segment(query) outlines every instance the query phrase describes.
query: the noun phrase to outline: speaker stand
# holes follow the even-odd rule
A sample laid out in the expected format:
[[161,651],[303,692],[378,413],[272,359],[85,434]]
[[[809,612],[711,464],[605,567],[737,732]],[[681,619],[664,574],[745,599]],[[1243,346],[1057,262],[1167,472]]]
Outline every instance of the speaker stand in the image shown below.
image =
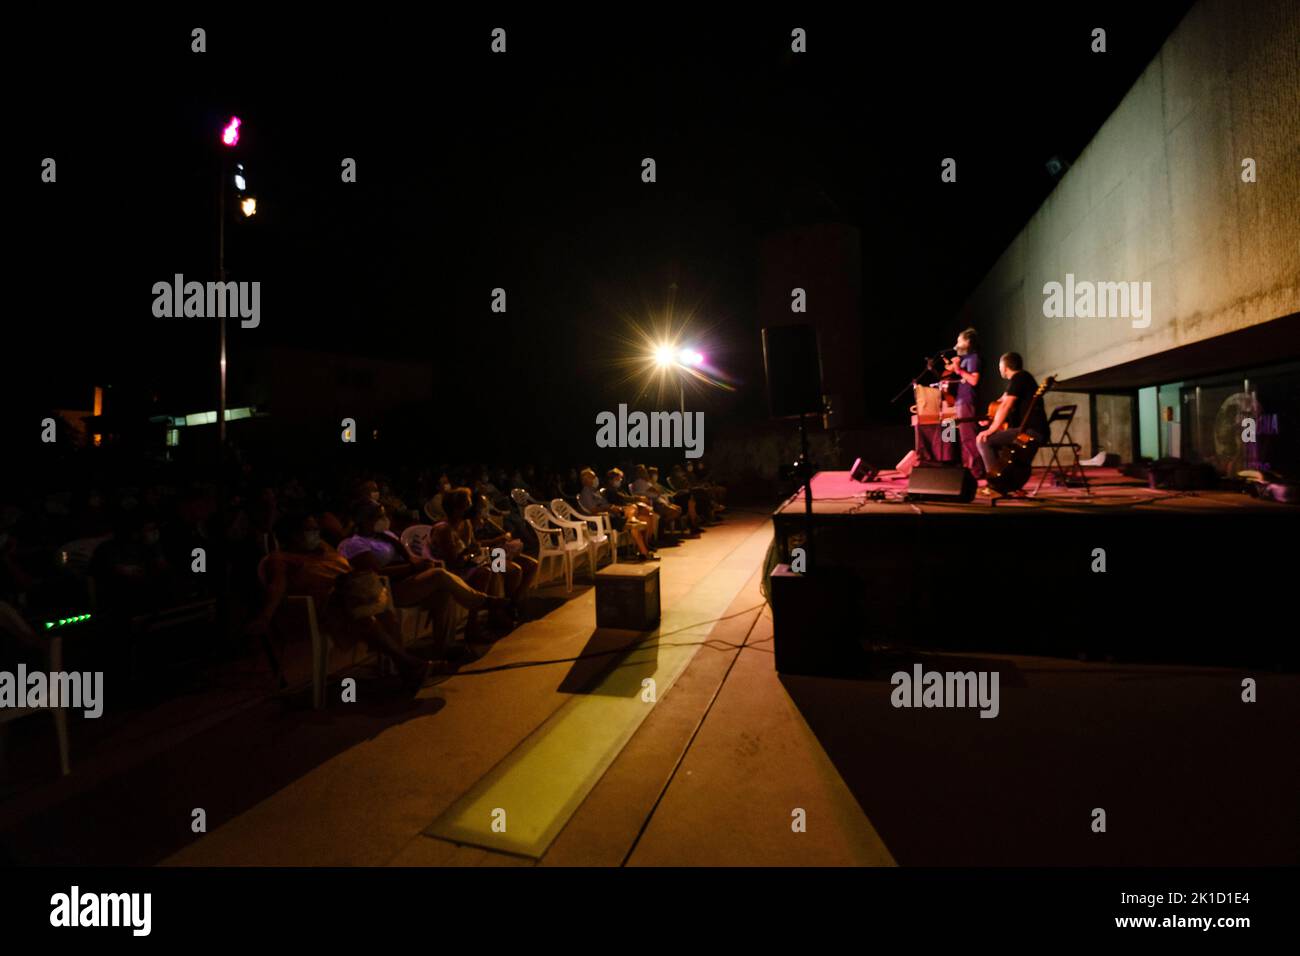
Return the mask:
[[806,413],[801,413],[799,417],[799,425],[801,452],[799,463],[804,478],[805,516],[805,547],[807,559],[807,571],[812,572],[815,568],[813,550],[812,464],[811,464],[806,426]]

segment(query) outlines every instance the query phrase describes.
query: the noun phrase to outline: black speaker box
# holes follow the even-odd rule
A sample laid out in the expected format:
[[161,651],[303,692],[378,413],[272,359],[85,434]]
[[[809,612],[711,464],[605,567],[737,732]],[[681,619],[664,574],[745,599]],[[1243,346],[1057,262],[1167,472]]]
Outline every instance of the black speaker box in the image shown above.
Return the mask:
[[762,333],[765,374],[772,418],[796,418],[804,414],[820,416],[822,412],[822,371],[816,330],[812,325],[802,324],[764,328]]
[[816,573],[800,574],[792,572],[787,564],[777,564],[769,578],[774,630],[774,651],[776,670],[781,673],[813,676],[856,677],[869,675],[871,662],[865,641],[873,623],[863,602],[868,590],[851,572],[838,568],[819,569]]
[[925,500],[959,502],[969,502],[973,500],[977,486],[976,480],[970,471],[964,467],[918,466],[910,473],[908,485],[908,495],[917,500]]

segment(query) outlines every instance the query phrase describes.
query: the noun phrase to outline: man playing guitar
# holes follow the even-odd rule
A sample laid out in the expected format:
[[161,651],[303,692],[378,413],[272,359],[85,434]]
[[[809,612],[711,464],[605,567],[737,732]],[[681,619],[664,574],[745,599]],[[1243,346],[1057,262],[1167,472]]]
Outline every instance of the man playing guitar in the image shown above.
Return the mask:
[[[1039,384],[1030,373],[1024,369],[1021,354],[1009,351],[1000,357],[999,366],[1001,377],[1008,380],[1007,391],[1002,397],[989,427],[977,435],[976,439],[987,472],[993,473],[998,470],[999,454],[1002,449],[1017,442],[1019,435],[1023,434],[1033,441],[1029,451],[1047,439],[1048,433],[1047,418],[1040,401],[1033,401]],[[1003,425],[1009,421],[1017,423],[1004,431]]]

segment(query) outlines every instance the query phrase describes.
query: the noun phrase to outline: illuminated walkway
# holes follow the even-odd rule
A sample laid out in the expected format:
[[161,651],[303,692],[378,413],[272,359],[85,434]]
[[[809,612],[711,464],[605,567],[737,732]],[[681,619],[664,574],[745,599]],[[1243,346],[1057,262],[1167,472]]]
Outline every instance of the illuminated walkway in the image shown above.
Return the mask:
[[[594,594],[590,591],[503,639],[471,669],[423,693],[446,700],[443,708],[390,727],[333,757],[168,859],[173,864],[394,865],[891,864],[892,859],[784,691],[772,667],[770,618],[757,588],[771,523],[759,515],[735,515],[700,539],[662,553],[663,619],[660,631],[627,656],[498,668],[566,658],[641,639],[631,632],[594,632]],[[657,702],[642,702],[643,679],[655,679]],[[797,809],[809,820],[806,832],[796,832],[790,822]],[[347,720],[343,705],[334,703],[326,721]],[[494,810],[504,811],[505,833],[492,830]]]

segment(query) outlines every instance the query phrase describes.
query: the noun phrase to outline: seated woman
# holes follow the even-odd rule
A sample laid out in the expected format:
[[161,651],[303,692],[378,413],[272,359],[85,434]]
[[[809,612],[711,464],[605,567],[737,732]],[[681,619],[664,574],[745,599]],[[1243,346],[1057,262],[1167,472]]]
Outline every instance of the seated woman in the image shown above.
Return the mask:
[[[444,494],[443,505],[448,520],[435,525],[430,537],[430,546],[450,568],[461,574],[474,586],[485,589],[490,586],[494,572],[489,552],[476,537],[473,518],[474,496],[468,487],[458,487]],[[518,602],[525,592],[537,570],[537,563],[521,554],[512,558],[507,556],[504,578],[505,597],[509,610],[503,623],[508,623],[517,613]],[[521,563],[521,557],[530,567]]]
[[446,519],[446,515],[443,509],[442,501],[445,494],[452,490],[452,484],[447,474],[443,473],[438,476],[436,484],[436,491],[426,502],[423,509],[426,516],[435,524]]
[[726,488],[712,481],[703,458],[697,461],[686,463],[686,470],[694,485],[705,490],[709,495],[716,514],[726,511]]
[[[339,553],[349,561],[355,569],[380,572],[392,581],[394,603],[403,606],[421,606],[434,613],[441,605],[441,595],[448,595],[458,604],[472,612],[484,608],[497,611],[505,610],[510,606],[504,599],[493,597],[476,588],[432,559],[413,555],[389,529],[390,520],[383,504],[364,498],[355,509],[356,533],[339,544]],[[476,617],[471,613],[471,627]]]
[[[248,625],[249,633],[266,640],[276,611],[287,595],[314,597],[321,627],[339,644],[345,648],[361,641],[393,662],[407,686],[420,686],[432,671],[432,664],[407,652],[401,643],[399,624],[392,609],[383,607],[376,594],[363,598],[364,583],[345,558],[323,541],[317,520],[311,514],[293,514],[281,520],[278,536],[282,547],[268,556],[265,565],[266,588],[263,606]],[[279,666],[272,654],[272,663],[278,674]]]

